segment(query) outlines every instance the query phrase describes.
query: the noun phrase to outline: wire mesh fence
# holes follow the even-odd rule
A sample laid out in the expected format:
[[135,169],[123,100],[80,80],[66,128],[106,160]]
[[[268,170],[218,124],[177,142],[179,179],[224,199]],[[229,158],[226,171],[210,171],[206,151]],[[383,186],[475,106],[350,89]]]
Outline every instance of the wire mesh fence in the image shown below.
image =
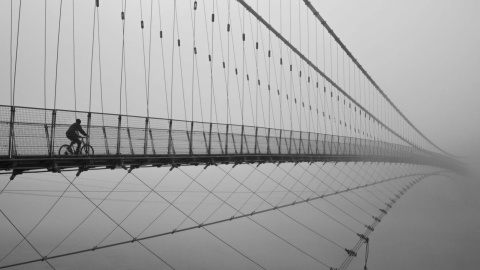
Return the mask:
[[19,107],[0,106],[0,157],[57,156],[60,146],[71,143],[65,133],[76,120],[80,118],[83,129],[88,135],[84,142],[94,148],[94,155],[253,155],[325,155],[390,156],[397,157],[420,156],[427,157],[435,154],[408,146],[361,138],[331,135],[327,134],[238,125],[198,122],[120,115]]

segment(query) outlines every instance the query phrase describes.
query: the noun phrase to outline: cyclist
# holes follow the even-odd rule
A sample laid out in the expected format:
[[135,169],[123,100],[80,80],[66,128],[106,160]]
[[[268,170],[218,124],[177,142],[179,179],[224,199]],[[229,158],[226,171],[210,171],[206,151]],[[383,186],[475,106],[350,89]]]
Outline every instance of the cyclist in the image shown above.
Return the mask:
[[70,147],[68,148],[72,149],[73,144],[77,144],[77,148],[74,154],[78,154],[80,149],[81,143],[80,139],[79,141],[79,137],[80,137],[78,133],[80,133],[85,136],[88,137],[87,133],[82,129],[81,124],[81,120],[76,118],[76,122],[72,124],[66,132],[66,136],[71,142]]

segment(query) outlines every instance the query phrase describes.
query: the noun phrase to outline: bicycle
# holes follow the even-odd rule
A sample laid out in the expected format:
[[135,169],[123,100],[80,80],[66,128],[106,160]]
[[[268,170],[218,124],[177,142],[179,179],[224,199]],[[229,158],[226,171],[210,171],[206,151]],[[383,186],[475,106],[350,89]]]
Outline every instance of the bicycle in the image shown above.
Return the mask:
[[71,146],[69,144],[65,144],[60,147],[59,150],[59,155],[94,155],[94,150],[92,146],[84,142],[84,137],[79,137],[79,138],[81,142],[80,146],[77,146],[81,149],[80,150],[78,154],[75,154],[73,147],[69,147]]

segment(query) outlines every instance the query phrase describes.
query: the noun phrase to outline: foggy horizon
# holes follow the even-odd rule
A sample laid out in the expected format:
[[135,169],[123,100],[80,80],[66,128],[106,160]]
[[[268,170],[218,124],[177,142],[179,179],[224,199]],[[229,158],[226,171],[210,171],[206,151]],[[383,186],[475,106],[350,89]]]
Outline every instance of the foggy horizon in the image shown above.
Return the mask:
[[[363,234],[369,237],[368,269],[475,269],[480,262],[476,252],[479,241],[480,139],[480,34],[480,4],[472,0],[453,1],[441,0],[391,2],[380,1],[310,1],[322,18],[389,99],[428,140],[421,136],[389,103],[342,49],[303,1],[245,1],[265,22],[261,22],[238,1],[161,1],[100,0],[97,8],[94,1],[54,0],[15,0],[0,2],[0,164],[7,164],[8,159],[62,159],[61,145],[70,143],[64,132],[78,117],[90,137],[85,140],[96,152],[72,157],[81,160],[123,159],[128,165],[68,166],[54,173],[56,166],[42,164],[42,172],[14,171],[16,163],[4,165],[0,177],[0,267],[78,251],[83,253],[17,266],[11,269],[275,269],[338,269],[351,259],[347,269],[364,269],[367,242],[361,242]],[[11,141],[10,106],[35,108],[16,111],[16,140]],[[456,172],[436,165],[450,162],[467,167],[470,174]],[[147,157],[145,164],[127,163],[144,153]],[[152,161],[156,155],[162,158],[162,164]],[[369,154],[356,153],[363,146]],[[50,123],[57,122],[57,134]],[[276,36],[265,24],[278,31]],[[349,250],[358,250],[353,257]]]

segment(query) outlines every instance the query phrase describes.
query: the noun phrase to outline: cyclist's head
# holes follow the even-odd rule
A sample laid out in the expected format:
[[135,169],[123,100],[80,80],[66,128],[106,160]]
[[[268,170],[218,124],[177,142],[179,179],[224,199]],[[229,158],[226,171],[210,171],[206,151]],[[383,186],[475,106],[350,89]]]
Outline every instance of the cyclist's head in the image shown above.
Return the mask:
[[81,122],[81,120],[80,119],[76,119],[76,123],[80,124]]

